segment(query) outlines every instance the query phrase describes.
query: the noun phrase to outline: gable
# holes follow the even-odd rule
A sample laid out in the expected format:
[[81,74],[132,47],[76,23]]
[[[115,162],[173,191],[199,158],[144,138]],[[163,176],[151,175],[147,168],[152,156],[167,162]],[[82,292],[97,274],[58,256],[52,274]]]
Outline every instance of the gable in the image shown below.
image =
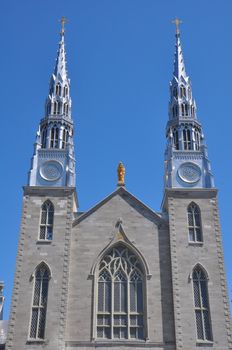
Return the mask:
[[[134,196],[123,187],[119,187],[112,193],[93,207],[79,216],[79,217],[74,220],[73,226],[75,226],[95,213],[103,207],[110,204],[111,202],[115,202],[115,198],[118,197],[118,199],[126,203],[131,209],[138,213],[146,219],[151,221],[157,225],[167,224],[167,222],[162,216],[162,215],[155,212]],[[115,215],[120,214],[120,210],[116,210],[120,204],[115,205]]]

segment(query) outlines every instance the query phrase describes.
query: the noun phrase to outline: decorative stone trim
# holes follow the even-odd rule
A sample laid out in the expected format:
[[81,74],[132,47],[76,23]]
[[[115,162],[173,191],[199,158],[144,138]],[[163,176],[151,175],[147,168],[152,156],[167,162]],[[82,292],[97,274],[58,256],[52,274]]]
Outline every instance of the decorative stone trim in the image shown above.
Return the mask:
[[223,297],[224,311],[225,321],[227,332],[228,345],[228,349],[232,349],[232,340],[231,327],[230,310],[228,300],[227,286],[226,282],[224,266],[224,259],[222,246],[221,237],[220,221],[219,214],[217,199],[216,197],[214,200],[211,200],[212,205],[213,209],[214,227],[215,234],[217,247],[218,264],[219,268],[221,285],[222,297]]
[[27,218],[28,202],[28,195],[24,196],[22,213],[22,217],[20,231],[20,237],[18,245],[18,251],[16,261],[16,270],[15,274],[13,291],[9,322],[7,339],[6,343],[6,347],[5,350],[9,350],[12,349],[13,345],[13,341],[15,326],[15,319],[18,302],[18,293],[19,289],[21,272],[22,264],[22,256],[24,248],[25,238],[25,231]]
[[60,315],[60,320],[58,338],[58,349],[60,350],[64,350],[65,334],[66,323],[67,309],[67,301],[68,285],[69,271],[70,249],[71,236],[72,224],[72,211],[73,205],[72,205],[74,198],[72,194],[67,197],[67,214],[65,236],[64,249],[63,272],[62,283],[61,288],[61,292]]
[[171,262],[172,274],[173,292],[174,314],[175,325],[176,341],[176,350],[184,349],[183,348],[183,340],[182,333],[181,318],[180,299],[179,292],[180,290],[178,278],[178,270],[177,247],[176,237],[175,224],[175,216],[174,199],[169,197],[168,201],[169,211],[169,216],[170,238],[170,242]]

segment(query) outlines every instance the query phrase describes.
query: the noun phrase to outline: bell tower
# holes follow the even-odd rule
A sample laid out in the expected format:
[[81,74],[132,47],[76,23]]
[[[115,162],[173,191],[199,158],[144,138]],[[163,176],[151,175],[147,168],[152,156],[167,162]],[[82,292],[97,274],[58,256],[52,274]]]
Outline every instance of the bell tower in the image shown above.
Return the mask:
[[61,19],[62,26],[58,51],[54,71],[51,77],[49,91],[45,104],[45,111],[44,118],[41,119],[35,143],[28,183],[29,186],[43,186],[56,187],[60,186],[75,187],[75,161],[73,137],[73,122],[71,112],[70,81],[68,77],[66,66],[65,38],[65,29],[64,31],[65,18]]
[[170,254],[173,294],[174,320],[175,326],[176,350],[193,350],[199,348],[212,347],[216,349],[232,349],[232,342],[230,324],[230,315],[224,267],[223,254],[217,196],[218,191],[214,186],[214,181],[208,156],[201,124],[197,118],[196,105],[192,92],[191,82],[186,73],[180,39],[179,20],[175,18],[176,30],[176,41],[174,71],[170,86],[169,118],[166,129],[167,145],[165,153],[165,188],[162,208],[164,215],[168,217],[169,225]]
[[179,25],[181,21],[177,19],[173,22],[176,24],[176,36],[175,52],[173,76],[170,85],[169,119],[166,128],[166,132],[167,144],[165,154],[165,187],[172,188],[214,188],[214,179],[211,170],[210,162],[208,156],[201,124],[197,117],[196,103],[193,97],[191,82],[189,77],[186,73],[180,38],[180,34]]

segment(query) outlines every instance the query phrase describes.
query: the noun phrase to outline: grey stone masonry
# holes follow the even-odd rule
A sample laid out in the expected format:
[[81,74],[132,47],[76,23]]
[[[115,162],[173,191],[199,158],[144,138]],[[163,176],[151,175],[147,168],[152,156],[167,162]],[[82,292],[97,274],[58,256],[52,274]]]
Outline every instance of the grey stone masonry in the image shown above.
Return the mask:
[[[225,350],[232,349],[230,321],[230,315],[224,267],[220,227],[217,203],[217,189],[197,189],[193,190],[179,189],[167,189],[165,195],[163,205],[164,210],[168,213],[169,217],[170,235],[172,275],[176,339],[176,350],[192,350],[200,347],[204,349],[210,346],[214,349],[221,350]],[[210,307],[213,341],[196,341],[196,328],[194,311],[193,290],[191,275],[193,269],[197,264],[201,265],[207,273],[208,277],[208,293]],[[189,242],[188,237],[188,226],[187,207],[192,201],[200,207],[203,236],[203,242]]]
[[[19,242],[14,286],[11,309],[7,342],[6,347],[7,350],[40,349],[44,348],[57,350],[64,348],[64,330],[66,318],[67,284],[68,284],[69,248],[71,233],[71,227],[73,219],[73,209],[77,204],[75,188],[54,188],[24,187],[24,194],[22,219]],[[49,266],[51,273],[51,277],[49,283],[46,328],[46,339],[41,341],[33,340],[29,339],[29,330],[33,290],[33,274],[36,268],[41,262],[45,262]],[[43,202],[48,199],[53,203],[55,212],[54,217],[54,232],[52,241],[43,242],[39,240],[39,230],[41,207]]]
[[[217,202],[217,189],[169,189],[165,192],[162,215],[153,211],[122,187],[118,187],[115,191],[87,212],[77,214],[77,200],[75,188],[57,188],[25,187],[21,227],[16,267],[15,279],[6,349],[11,350],[74,350],[107,349],[124,350],[135,349],[188,350],[204,349],[225,350],[232,350],[230,317],[223,261],[223,256]],[[100,261],[113,247],[123,246],[132,252],[139,260],[142,266],[144,292],[143,303],[143,339],[113,339],[97,338],[97,285]],[[29,338],[35,268],[42,262],[46,263],[51,272],[49,283],[45,337],[39,340]],[[208,275],[208,289],[213,339],[209,341],[197,341],[192,276],[193,269],[197,264],[201,265]],[[54,204],[54,225],[52,241],[39,241],[39,231],[41,206],[48,199]],[[189,242],[187,208],[192,201],[200,207],[203,233],[203,242]]]

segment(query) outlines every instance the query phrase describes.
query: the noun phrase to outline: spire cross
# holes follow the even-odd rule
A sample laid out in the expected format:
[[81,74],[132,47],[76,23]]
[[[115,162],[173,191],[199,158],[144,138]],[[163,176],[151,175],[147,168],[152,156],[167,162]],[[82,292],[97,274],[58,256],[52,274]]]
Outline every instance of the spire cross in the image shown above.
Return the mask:
[[64,35],[65,31],[65,23],[67,22],[67,18],[63,16],[62,17],[60,21],[61,23],[61,35]]
[[179,18],[176,18],[171,22],[176,25],[176,34],[179,34],[180,32],[180,31],[179,27],[182,22]]

